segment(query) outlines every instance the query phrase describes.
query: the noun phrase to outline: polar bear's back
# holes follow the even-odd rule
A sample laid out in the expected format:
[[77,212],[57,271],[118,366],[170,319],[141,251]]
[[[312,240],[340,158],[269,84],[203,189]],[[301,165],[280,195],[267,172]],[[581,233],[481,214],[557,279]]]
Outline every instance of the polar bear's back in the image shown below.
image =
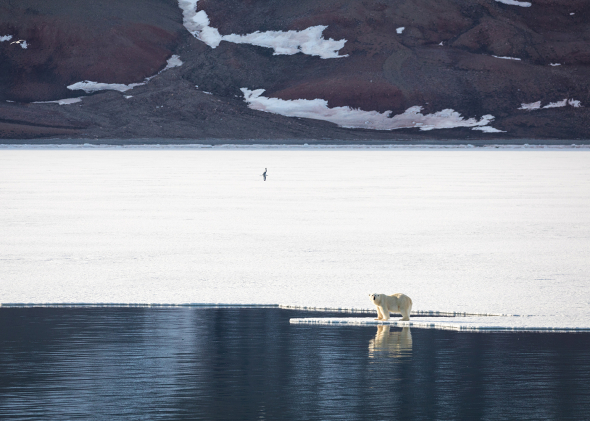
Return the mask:
[[406,309],[410,311],[412,307],[412,301],[410,297],[402,293],[397,293],[390,295],[386,295],[387,303],[390,310],[395,310],[399,311],[401,309]]

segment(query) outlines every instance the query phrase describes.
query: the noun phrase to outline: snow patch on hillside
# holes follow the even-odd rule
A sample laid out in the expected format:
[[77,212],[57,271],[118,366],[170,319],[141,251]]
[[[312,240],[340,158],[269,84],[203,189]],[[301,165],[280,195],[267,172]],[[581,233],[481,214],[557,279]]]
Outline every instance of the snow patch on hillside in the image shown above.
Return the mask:
[[514,0],[494,0],[497,2],[505,4],[510,5],[525,7],[531,7],[533,3],[520,1]]
[[288,31],[273,31],[261,32],[257,31],[253,33],[245,35],[240,35],[232,34],[223,36],[221,40],[239,44],[249,44],[274,49],[273,55],[291,55],[299,53],[324,58],[332,58],[347,57],[338,55],[338,51],[344,47],[346,40],[342,40],[336,41],[332,39],[324,39],[322,33],[328,26],[318,25],[299,31],[292,30]]
[[134,88],[138,86],[145,85],[145,82],[129,84],[116,84],[102,83],[90,81],[81,81],[83,82],[78,82],[71,85],[67,86],[67,89],[74,90],[82,90],[88,93],[105,90],[115,90],[121,92],[125,92]]
[[553,102],[541,107],[541,101],[530,103],[522,103],[518,110],[525,110],[529,111],[541,109],[558,108],[565,107],[569,105],[575,108],[579,108],[582,107],[580,100],[568,99],[564,99],[564,100]]
[[179,0],[178,4],[183,12],[183,24],[191,34],[214,49],[223,41],[239,44],[247,44],[274,49],[274,55],[290,55],[301,53],[313,56],[318,56],[322,59],[347,57],[347,55],[339,55],[338,51],[344,47],[346,40],[323,39],[323,31],[328,27],[323,25],[313,26],[301,31],[269,31],[263,32],[257,31],[246,35],[232,34],[222,36],[217,29],[210,26],[210,21],[206,12],[202,10],[197,12],[197,0]]
[[339,107],[329,108],[326,100],[321,99],[307,100],[303,99],[291,100],[284,100],[276,98],[270,98],[262,96],[264,89],[252,90],[241,88],[249,108],[256,110],[292,117],[307,118],[328,121],[334,123],[343,128],[359,128],[375,130],[392,130],[406,128],[418,128],[423,131],[461,127],[468,127],[485,126],[495,119],[493,115],[485,115],[479,120],[473,118],[465,119],[457,112],[451,109],[447,109],[431,114],[425,115],[421,113],[423,107],[415,106],[408,108],[404,113],[393,116],[391,111],[380,112],[376,111],[365,111],[348,107]]
[[519,58],[505,56],[501,56],[491,55],[496,58],[510,60],[521,61],[521,59]]
[[520,110],[525,110],[529,111],[536,110],[541,108],[541,101],[536,101],[538,102],[528,103],[523,103],[522,102],[521,107],[517,108]]
[[36,101],[32,103],[39,104],[46,104],[55,103],[61,105],[68,105],[81,102],[82,101],[82,97],[79,97],[75,98],[69,98],[57,100],[49,101]]
[[485,133],[504,133],[507,131],[500,130],[490,126],[482,126],[478,127],[474,127],[472,130],[476,130],[481,131]]
[[125,92],[139,86],[144,85],[156,76],[169,69],[180,66],[183,64],[178,55],[172,55],[167,61],[167,66],[155,75],[146,78],[143,82],[128,84],[116,84],[95,82],[86,80],[87,81],[78,82],[68,86],[67,89],[74,90],[82,90],[88,93],[105,90],[115,90],[121,92]]

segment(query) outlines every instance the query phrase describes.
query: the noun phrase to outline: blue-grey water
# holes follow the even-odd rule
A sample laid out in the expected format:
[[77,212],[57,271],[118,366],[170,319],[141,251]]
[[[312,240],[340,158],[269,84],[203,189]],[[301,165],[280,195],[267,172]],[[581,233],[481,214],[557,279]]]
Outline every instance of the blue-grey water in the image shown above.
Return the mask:
[[289,325],[289,318],[330,316],[334,314],[265,308],[0,308],[0,419],[79,419],[318,420],[485,420],[512,419],[587,420],[590,407],[590,333],[468,333],[423,329],[406,330],[371,326]]

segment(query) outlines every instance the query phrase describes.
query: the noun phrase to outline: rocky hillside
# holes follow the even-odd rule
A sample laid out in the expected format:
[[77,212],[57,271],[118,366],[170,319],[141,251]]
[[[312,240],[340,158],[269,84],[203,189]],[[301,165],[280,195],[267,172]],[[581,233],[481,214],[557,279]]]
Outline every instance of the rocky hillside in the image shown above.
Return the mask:
[[524,138],[590,139],[590,2],[583,0],[330,0],[315,1],[243,0],[6,0],[0,3],[0,139],[62,138],[267,139],[493,139]]

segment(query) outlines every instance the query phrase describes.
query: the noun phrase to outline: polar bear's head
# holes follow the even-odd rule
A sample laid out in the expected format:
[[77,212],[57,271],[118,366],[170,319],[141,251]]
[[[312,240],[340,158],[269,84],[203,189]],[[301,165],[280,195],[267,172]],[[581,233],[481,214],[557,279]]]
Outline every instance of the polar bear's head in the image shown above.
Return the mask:
[[381,302],[381,298],[382,294],[378,294],[374,293],[369,295],[373,303],[375,304],[379,304]]

